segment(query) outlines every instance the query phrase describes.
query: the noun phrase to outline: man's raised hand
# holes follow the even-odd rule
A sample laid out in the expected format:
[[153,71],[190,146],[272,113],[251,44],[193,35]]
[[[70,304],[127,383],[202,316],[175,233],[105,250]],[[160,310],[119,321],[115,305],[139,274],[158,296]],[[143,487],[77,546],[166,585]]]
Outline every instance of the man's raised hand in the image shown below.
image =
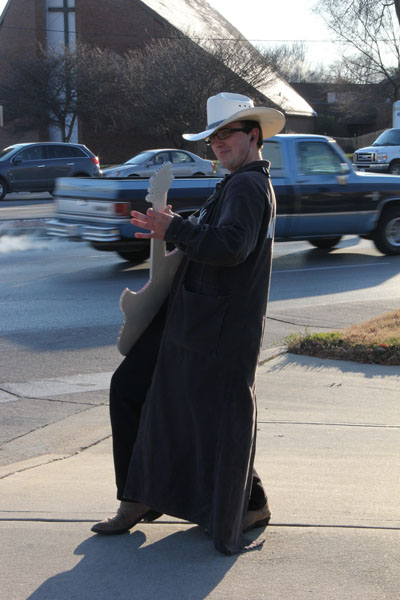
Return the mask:
[[135,211],[130,212],[132,217],[131,222],[132,224],[141,228],[151,230],[148,232],[135,232],[135,238],[148,239],[154,238],[157,239],[164,239],[165,233],[175,215],[172,211],[172,206],[168,205],[162,212],[158,212],[151,208],[148,209],[145,214]]

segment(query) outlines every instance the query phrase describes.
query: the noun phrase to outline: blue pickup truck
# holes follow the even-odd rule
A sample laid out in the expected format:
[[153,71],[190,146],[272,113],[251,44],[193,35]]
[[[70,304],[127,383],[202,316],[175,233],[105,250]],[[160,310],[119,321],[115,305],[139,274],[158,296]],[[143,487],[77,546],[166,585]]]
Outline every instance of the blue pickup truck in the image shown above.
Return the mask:
[[[265,140],[262,152],[264,158],[271,162],[271,175],[277,201],[276,241],[308,240],[314,247],[332,249],[344,235],[355,234],[372,240],[383,254],[400,255],[400,177],[355,171],[346,156],[333,139],[324,136],[292,134],[281,134]],[[134,238],[135,229],[130,223],[130,210],[145,211],[148,205],[145,199],[149,179],[64,178],[58,180],[56,188],[56,209],[54,218],[48,224],[48,235],[87,240],[97,250],[116,251],[122,258],[137,262],[145,260],[149,254],[149,242]],[[175,212],[187,216],[198,209],[212,192],[219,177],[174,179],[168,194],[168,202]]]

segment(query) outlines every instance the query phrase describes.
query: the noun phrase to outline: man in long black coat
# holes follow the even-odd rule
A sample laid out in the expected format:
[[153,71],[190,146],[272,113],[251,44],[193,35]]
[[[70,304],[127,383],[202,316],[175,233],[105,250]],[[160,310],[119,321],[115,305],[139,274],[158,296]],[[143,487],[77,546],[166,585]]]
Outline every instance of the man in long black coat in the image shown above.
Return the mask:
[[151,232],[137,233],[137,237],[163,239],[176,245],[185,255],[174,280],[167,307],[163,308],[113,377],[110,404],[118,496],[122,503],[116,516],[93,526],[96,533],[111,534],[125,532],[142,519],[149,521],[164,513],[199,524],[209,532],[217,549],[227,554],[239,553],[248,545],[241,532],[269,523],[270,514],[267,500],[260,481],[253,468],[256,432],[255,374],[262,338],[269,289],[275,216],[275,200],[268,173],[269,163],[261,158],[262,139],[279,132],[284,127],[284,116],[277,110],[255,106],[249,98],[236,94],[222,93],[209,99],[207,109],[209,125],[203,133],[183,136],[190,140],[207,139],[220,163],[230,172],[216,188],[196,219],[184,220],[168,208],[162,213],[149,209],[145,215],[133,211],[133,223]]

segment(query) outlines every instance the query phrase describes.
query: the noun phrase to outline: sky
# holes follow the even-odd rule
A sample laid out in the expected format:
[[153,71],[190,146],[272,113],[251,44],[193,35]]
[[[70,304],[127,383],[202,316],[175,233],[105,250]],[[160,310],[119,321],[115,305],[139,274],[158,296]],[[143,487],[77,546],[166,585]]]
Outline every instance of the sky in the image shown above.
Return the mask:
[[322,19],[311,11],[317,0],[248,0],[244,3],[234,2],[234,0],[206,0],[217,10],[249,40],[253,43],[264,43],[268,45],[288,43],[295,41],[305,41],[307,49],[307,59],[314,65],[319,63],[328,64],[339,58],[338,45],[332,41],[333,37],[325,25]]
[[[311,9],[317,0],[247,0],[243,2],[238,2],[234,0],[207,0],[210,4],[238,29],[248,39],[253,42],[276,43],[288,43],[298,40],[303,40],[307,42],[307,59],[314,65],[321,63],[328,64],[334,61],[338,56],[338,45],[329,40],[331,35],[325,26],[321,18],[313,14]],[[7,0],[0,0],[0,13],[5,5]]]

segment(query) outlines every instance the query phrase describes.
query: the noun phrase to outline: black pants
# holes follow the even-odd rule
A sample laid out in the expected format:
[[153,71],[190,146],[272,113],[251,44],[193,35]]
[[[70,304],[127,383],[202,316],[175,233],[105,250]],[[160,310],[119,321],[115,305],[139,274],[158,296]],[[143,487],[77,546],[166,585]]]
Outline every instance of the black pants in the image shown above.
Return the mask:
[[[132,453],[139,425],[141,412],[152,377],[156,362],[165,321],[166,309],[166,304],[160,311],[151,324],[119,366],[112,377],[110,391],[110,413],[113,443],[113,452],[117,491],[117,498],[123,501],[125,485]],[[260,479],[254,470],[249,506],[250,511],[263,507],[266,503],[266,496]]]

